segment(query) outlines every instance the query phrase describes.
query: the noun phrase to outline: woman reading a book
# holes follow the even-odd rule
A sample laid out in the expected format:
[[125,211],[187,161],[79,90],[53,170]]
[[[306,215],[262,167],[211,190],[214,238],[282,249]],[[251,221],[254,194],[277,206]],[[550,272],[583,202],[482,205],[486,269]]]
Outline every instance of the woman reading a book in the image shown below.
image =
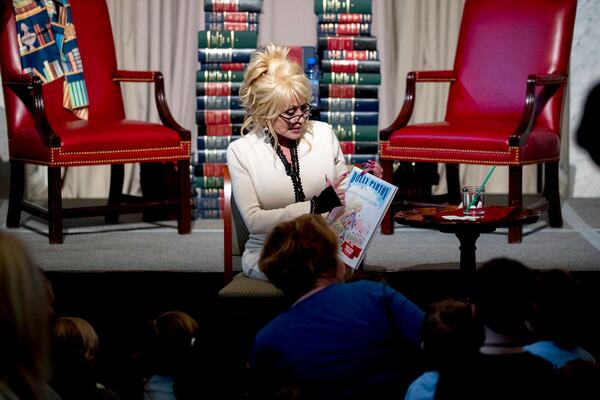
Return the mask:
[[[266,236],[275,225],[304,214],[313,213],[324,214],[345,203],[343,182],[348,172],[338,140],[329,124],[308,119],[311,113],[311,86],[300,65],[287,58],[288,48],[270,44],[263,49],[254,53],[245,72],[240,94],[240,100],[247,113],[242,129],[244,136],[230,144],[227,153],[227,162],[232,182],[233,195],[250,235],[242,259],[243,272],[249,277],[266,280],[266,276],[257,268],[258,258]],[[382,171],[378,164],[372,162],[365,166],[365,170],[380,176]]]
[[387,398],[400,399],[408,377],[406,371],[413,367],[411,355],[417,354],[421,340],[420,333],[424,312],[400,293],[384,283],[366,280],[344,283],[345,267],[338,255],[338,244],[336,235],[320,215],[308,214],[276,226],[267,237],[259,263],[262,271],[294,304],[289,310],[278,315],[257,334],[249,361],[252,381],[255,386],[254,398],[273,398],[272,394],[290,386],[304,399],[378,399]]

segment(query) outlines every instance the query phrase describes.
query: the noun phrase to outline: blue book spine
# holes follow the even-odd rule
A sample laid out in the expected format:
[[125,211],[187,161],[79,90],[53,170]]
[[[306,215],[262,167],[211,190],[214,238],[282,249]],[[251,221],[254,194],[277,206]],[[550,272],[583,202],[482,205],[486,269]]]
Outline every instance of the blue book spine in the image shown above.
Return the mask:
[[343,112],[323,111],[319,113],[319,120],[326,122],[330,124],[345,125],[378,125],[378,112]]
[[320,109],[327,111],[349,111],[366,112],[379,111],[379,99],[361,98],[320,98]]
[[226,109],[241,109],[240,101],[238,96],[196,96],[197,107],[198,110]]

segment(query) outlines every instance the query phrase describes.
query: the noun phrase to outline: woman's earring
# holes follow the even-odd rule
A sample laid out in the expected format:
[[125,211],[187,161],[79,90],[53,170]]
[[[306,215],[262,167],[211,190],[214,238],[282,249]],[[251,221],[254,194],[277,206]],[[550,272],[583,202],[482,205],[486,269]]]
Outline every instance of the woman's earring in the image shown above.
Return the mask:
[[266,126],[265,128],[264,126],[263,131],[265,137],[264,140],[266,143],[270,143],[271,141],[271,135],[269,130]]

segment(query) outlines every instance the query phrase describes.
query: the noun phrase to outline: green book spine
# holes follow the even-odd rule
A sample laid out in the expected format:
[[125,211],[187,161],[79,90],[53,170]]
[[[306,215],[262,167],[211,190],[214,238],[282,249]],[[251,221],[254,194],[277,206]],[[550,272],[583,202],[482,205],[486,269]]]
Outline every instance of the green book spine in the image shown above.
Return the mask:
[[335,13],[357,13],[372,14],[372,0],[314,0],[314,14]]
[[342,84],[365,85],[381,85],[381,74],[375,73],[356,73],[352,74],[344,73],[323,73],[322,76],[321,83],[328,84]]
[[373,142],[377,142],[379,134],[377,125],[341,125],[337,124],[332,126],[333,130],[337,137],[339,141],[350,141]]
[[243,82],[244,71],[208,71],[198,70],[196,77],[196,82]]
[[196,188],[203,189],[219,189],[223,188],[223,177],[211,176],[200,176],[202,177],[195,176],[193,180]]
[[198,31],[198,48],[257,48],[257,32],[247,31]]

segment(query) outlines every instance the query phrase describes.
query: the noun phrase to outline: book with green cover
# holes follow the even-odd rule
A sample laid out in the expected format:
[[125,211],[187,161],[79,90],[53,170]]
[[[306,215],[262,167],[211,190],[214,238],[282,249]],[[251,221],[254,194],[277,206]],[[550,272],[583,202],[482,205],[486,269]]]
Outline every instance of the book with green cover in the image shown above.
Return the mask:
[[323,84],[343,84],[366,85],[381,85],[381,74],[377,73],[356,73],[352,74],[346,73],[323,73],[320,82]]
[[372,0],[314,0],[314,14],[335,13],[357,13],[372,14]]
[[337,137],[339,141],[350,141],[373,142],[377,142],[379,136],[378,125],[345,125],[333,124],[332,128]]
[[198,70],[196,76],[196,82],[243,82],[244,71],[208,71]]
[[254,31],[216,31],[206,30],[198,32],[198,48],[257,48],[257,42],[258,34]]

